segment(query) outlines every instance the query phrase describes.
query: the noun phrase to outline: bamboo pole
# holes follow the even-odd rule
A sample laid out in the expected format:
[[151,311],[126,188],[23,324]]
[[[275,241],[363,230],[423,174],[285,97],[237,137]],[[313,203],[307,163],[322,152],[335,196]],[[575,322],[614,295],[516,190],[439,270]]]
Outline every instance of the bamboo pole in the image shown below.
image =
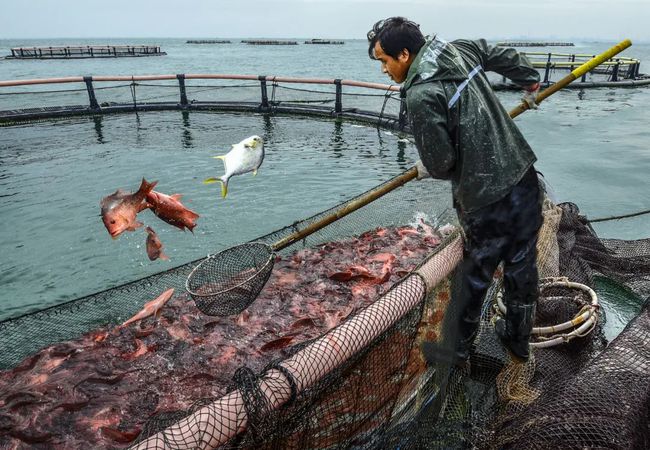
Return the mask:
[[370,191],[336,211],[298,231],[273,244],[273,250],[278,251],[292,244],[317,231],[339,219],[351,213],[410,181],[417,177],[418,172],[416,166],[411,168],[390,180],[377,188]]
[[[541,92],[535,97],[535,104],[539,104],[548,97],[566,86],[583,75],[592,70],[596,67],[632,45],[631,40],[627,39],[612,47],[603,53],[586,62],[574,70],[568,75]],[[527,102],[523,101],[520,105],[510,111],[510,116],[513,118],[531,108]]]

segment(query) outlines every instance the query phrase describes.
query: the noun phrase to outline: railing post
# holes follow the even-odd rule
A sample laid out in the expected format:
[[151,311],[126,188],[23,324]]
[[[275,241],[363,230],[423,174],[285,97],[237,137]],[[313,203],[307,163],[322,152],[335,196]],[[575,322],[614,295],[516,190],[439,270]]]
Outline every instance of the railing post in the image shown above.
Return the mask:
[[341,79],[335,79],[334,82],[336,88],[335,101],[335,113],[339,115],[342,111],[342,88]]
[[269,106],[267,89],[266,80],[266,76],[261,75],[257,77],[260,81],[261,89],[261,94],[262,100],[261,107],[266,108],[270,107]]
[[552,54],[550,53],[548,53],[548,57],[546,66],[545,71],[544,80],[543,82],[547,84],[548,84],[549,80],[549,75],[551,62],[551,58]]
[[90,108],[91,110],[95,111],[100,110],[100,109],[99,105],[95,96],[94,90],[92,82],[92,77],[90,76],[84,76],[84,78],[83,79],[86,85],[89,98]]
[[185,78],[185,74],[177,74],[176,76],[178,80],[179,84],[180,94],[180,104],[185,107],[188,103],[188,101],[186,93]]
[[398,119],[399,126],[400,132],[404,129],[407,123],[408,115],[406,104],[406,90],[402,87],[400,90],[400,107]]
[[618,81],[619,66],[620,62],[621,61],[617,60],[612,72],[611,81],[615,82]]

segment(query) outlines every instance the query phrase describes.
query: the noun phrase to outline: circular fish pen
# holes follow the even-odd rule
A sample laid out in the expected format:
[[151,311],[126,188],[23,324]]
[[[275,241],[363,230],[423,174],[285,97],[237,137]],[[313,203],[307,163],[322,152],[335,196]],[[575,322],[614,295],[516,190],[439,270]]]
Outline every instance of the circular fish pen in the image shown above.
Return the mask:
[[[644,73],[640,73],[641,61],[636,58],[617,56],[604,61],[592,70],[581,76],[579,80],[565,87],[572,89],[598,88],[609,87],[633,87],[650,85],[650,76]],[[519,53],[525,55],[540,73],[542,86],[547,86],[551,85],[568,72],[572,71],[596,55],[573,53],[543,52],[535,52],[523,51]],[[504,77],[499,80],[495,78],[493,82],[495,89],[520,89],[515,85],[511,83]]]
[[[408,181],[397,186],[391,181],[251,241],[271,246],[307,229],[303,236],[277,252],[272,272],[254,303],[236,316],[214,317],[202,313],[185,289],[189,275],[210,256],[135,281],[42,310],[0,322],[0,416],[2,420],[0,444],[74,448],[445,448],[466,447],[489,448],[645,448],[649,441],[647,404],[650,387],[646,369],[650,363],[650,306],[648,302],[608,347],[603,332],[602,314],[590,295],[577,295],[573,284],[545,286],[535,321],[559,345],[535,347],[533,360],[521,369],[512,366],[498,343],[491,323],[499,304],[501,281],[497,272],[484,308],[479,336],[471,356],[470,370],[453,366],[451,359],[456,311],[453,303],[455,268],[462,257],[462,239],[455,228],[439,226],[452,218],[448,204],[431,204],[431,181]],[[4,126],[71,116],[170,110],[262,114],[266,116],[298,115],[364,123],[409,135],[400,91],[396,87],[351,81],[207,75],[169,75],[150,77],[86,77],[45,82],[81,83],[82,89],[49,89],[19,98],[51,97],[53,105],[0,111]],[[650,240],[599,239],[574,204],[546,201],[538,247],[540,276],[566,279],[593,288],[607,280],[640,304],[650,293]],[[113,318],[136,313],[147,302],[172,287],[176,290],[159,315],[124,327]],[[353,205],[383,185],[386,192],[359,209]],[[79,99],[77,105],[56,105],[57,94]],[[330,217],[337,218],[322,228],[313,227]],[[424,348],[437,362],[425,362]],[[203,80],[203,84],[189,85],[188,80]]]

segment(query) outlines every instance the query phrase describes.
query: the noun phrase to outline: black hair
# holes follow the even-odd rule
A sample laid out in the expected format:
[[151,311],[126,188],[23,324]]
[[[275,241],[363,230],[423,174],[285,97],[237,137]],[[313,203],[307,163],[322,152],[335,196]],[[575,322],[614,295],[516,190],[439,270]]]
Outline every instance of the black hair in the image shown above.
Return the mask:
[[374,50],[375,44],[379,41],[382,49],[386,54],[396,59],[402,50],[407,49],[413,56],[417,53],[425,43],[425,39],[417,24],[403,17],[391,17],[376,22],[371,30],[367,34],[367,38],[369,42],[368,54],[371,59],[375,60]]

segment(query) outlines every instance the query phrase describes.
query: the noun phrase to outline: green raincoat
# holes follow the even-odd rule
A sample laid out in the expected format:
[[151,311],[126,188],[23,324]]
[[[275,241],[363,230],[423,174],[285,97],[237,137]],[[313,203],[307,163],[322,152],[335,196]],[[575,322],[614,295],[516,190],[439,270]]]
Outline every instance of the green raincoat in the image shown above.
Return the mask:
[[526,58],[510,48],[489,47],[485,40],[459,40],[448,42],[435,37],[428,39],[410,66],[405,83],[407,108],[410,124],[422,162],[432,177],[451,180],[455,207],[463,212],[471,212],[502,199],[537,159],[521,133],[495,95],[484,71],[493,71],[505,76],[521,86],[529,86],[539,81],[539,75]]

